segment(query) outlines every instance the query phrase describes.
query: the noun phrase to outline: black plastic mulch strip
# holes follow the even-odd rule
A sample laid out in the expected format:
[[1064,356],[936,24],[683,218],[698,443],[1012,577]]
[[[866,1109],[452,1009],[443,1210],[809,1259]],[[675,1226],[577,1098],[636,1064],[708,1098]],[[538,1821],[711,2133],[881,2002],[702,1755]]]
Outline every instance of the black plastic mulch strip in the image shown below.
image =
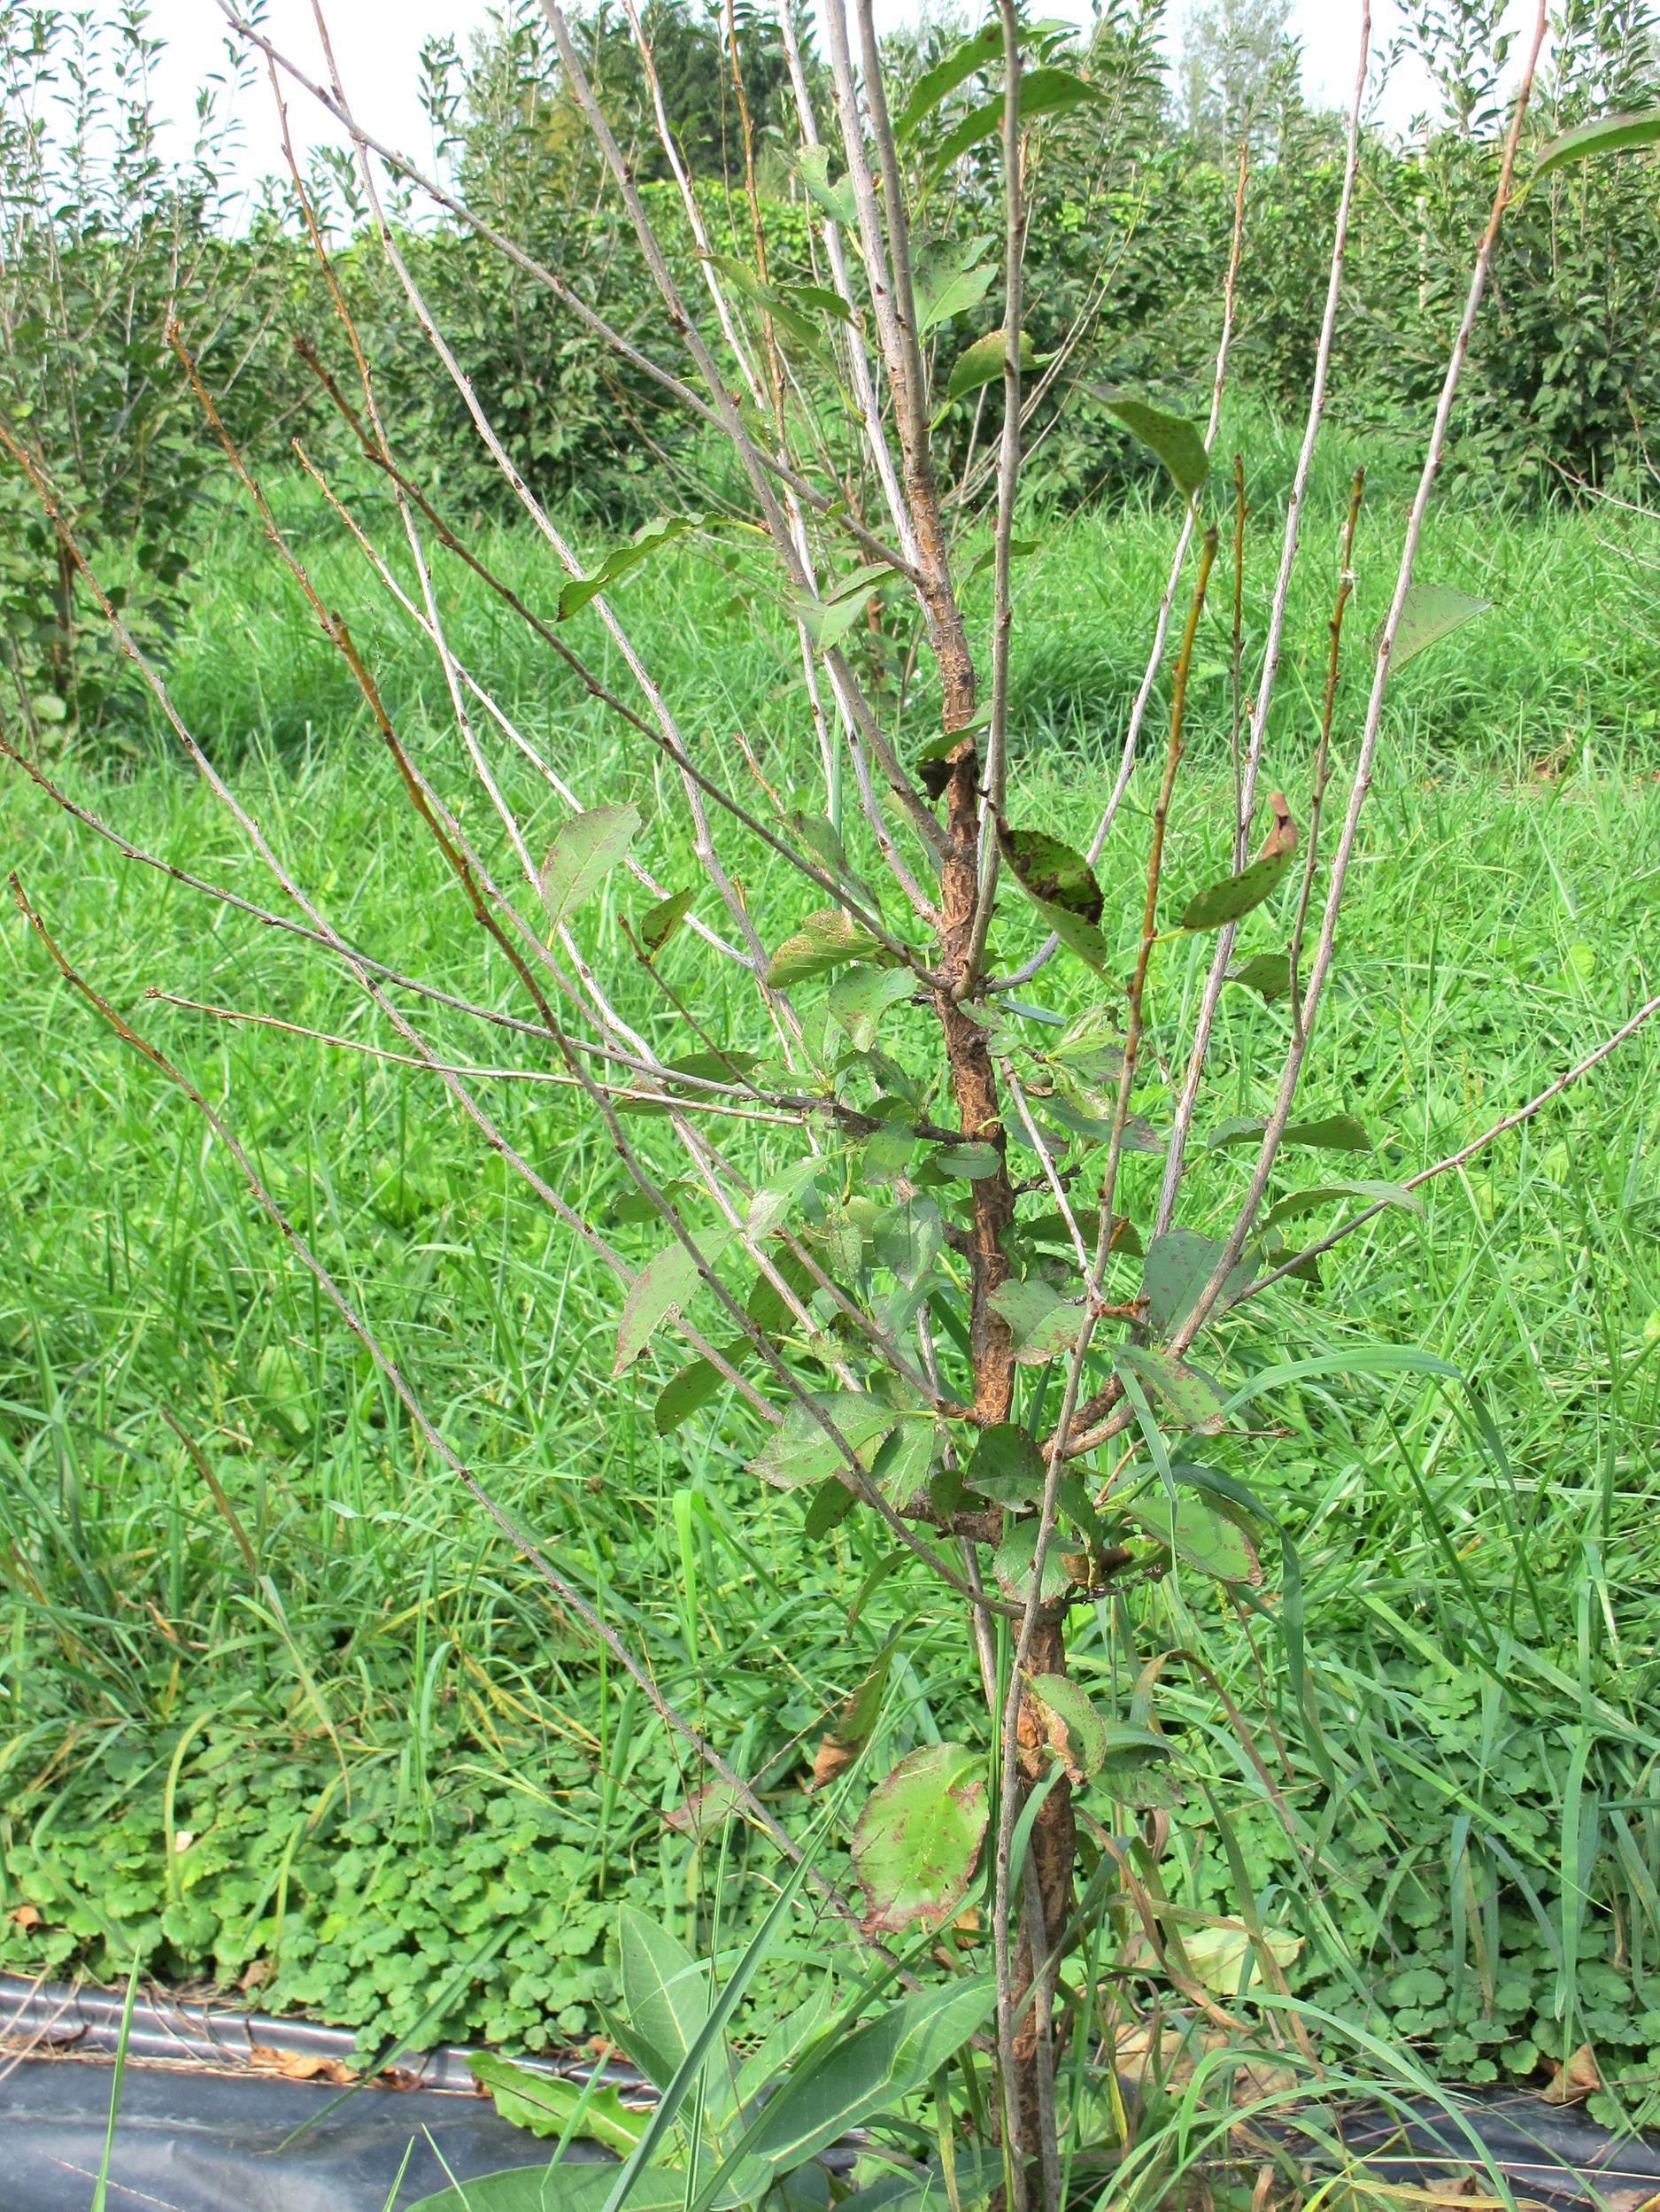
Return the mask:
[[[487,2100],[428,2090],[364,2089],[318,2117],[340,2092],[332,2086],[245,2072],[234,2074],[129,2064],[123,2077],[109,2176],[108,2212],[367,2212],[407,2207],[449,2185],[537,2160],[535,2139],[499,2119]],[[113,2069],[58,2059],[0,2061],[0,2199],[5,2212],[86,2212],[103,2155]],[[278,2147],[308,2119],[315,2123],[285,2149]]]

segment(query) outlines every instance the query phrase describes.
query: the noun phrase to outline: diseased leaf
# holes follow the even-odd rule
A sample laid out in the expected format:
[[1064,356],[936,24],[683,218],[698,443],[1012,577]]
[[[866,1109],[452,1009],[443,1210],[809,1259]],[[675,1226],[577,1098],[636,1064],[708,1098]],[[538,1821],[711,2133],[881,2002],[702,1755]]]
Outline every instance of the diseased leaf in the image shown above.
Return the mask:
[[1119,1343],[1115,1349],[1115,1357],[1131,1369],[1143,1383],[1153,1390],[1175,1416],[1177,1423],[1207,1434],[1219,1434],[1226,1425],[1221,1394],[1208,1378],[1165,1350]]
[[1192,900],[1183,914],[1179,926],[1187,931],[1214,930],[1237,921],[1270,897],[1288,870],[1298,843],[1298,832],[1283,794],[1277,792],[1269,795],[1273,823],[1259,855],[1244,870],[1208,886]]
[[1066,1301],[1039,1279],[1008,1280],[992,1291],[987,1303],[1008,1323],[1015,1339],[1015,1357],[1020,1364],[1040,1365],[1075,1344],[1085,1318],[1083,1308]]
[[[677,1241],[658,1252],[629,1288],[619,1326],[613,1373],[620,1376],[649,1341],[658,1326],[694,1294],[701,1280],[696,1257]],[[695,1235],[692,1240],[706,1265],[712,1265],[729,1241],[730,1232],[723,1226]]]
[[839,909],[826,909],[809,915],[799,931],[779,946],[768,969],[766,980],[771,987],[780,990],[856,961],[887,963],[891,957],[871,934]]
[[1065,844],[1040,831],[1014,830],[1000,821],[997,831],[1000,854],[1015,881],[1064,944],[1099,973],[1106,970],[1109,949],[1098,924],[1105,905],[1100,886],[1087,861]]
[[900,1419],[877,1452],[870,1472],[877,1488],[891,1504],[901,1509],[927,1488],[937,1440],[935,1425],[931,1418],[911,1417]]
[[957,1744],[929,1744],[904,1758],[874,1790],[854,1829],[851,1845],[856,1879],[866,1895],[865,1934],[894,1933],[918,1922],[938,1925],[956,1913],[975,1869],[989,1815],[983,1754]]
[[1559,135],[1544,147],[1530,175],[1529,187],[1558,168],[1576,164],[1597,154],[1649,147],[1660,143],[1660,106],[1641,111],[1608,114]]
[[[1154,1238],[1146,1253],[1142,1288],[1147,1301],[1147,1319],[1153,1331],[1161,1336],[1173,1334],[1188,1318],[1222,1251],[1221,1241],[1189,1229],[1175,1228]],[[1255,1270],[1249,1261],[1242,1261],[1230,1272],[1214,1314],[1231,1301],[1249,1281]]]
[[771,1235],[786,1218],[803,1194],[830,1164],[822,1154],[808,1154],[772,1175],[758,1186],[750,1200],[746,1214],[746,1226],[752,1236],[759,1240]]
[[1033,830],[1014,830],[1000,823],[998,839],[1000,855],[1023,891],[1036,901],[1060,906],[1092,922],[1099,922],[1104,907],[1103,893],[1088,862],[1070,847],[1045,832]]
[[538,877],[538,889],[550,920],[556,926],[575,911],[598,887],[612,868],[623,857],[641,826],[642,817],[634,805],[626,804],[595,808],[576,816],[556,833]]
[[1170,413],[1121,388],[1090,384],[1084,388],[1098,399],[1161,461],[1184,496],[1192,500],[1206,482],[1210,466],[1201,428],[1191,419]]
[[[992,1556],[992,1575],[1006,1597],[1017,1603],[1025,1603],[1030,1594],[1038,1527],[1038,1518],[1030,1517],[1012,1522]],[[1045,1603],[1062,1597],[1071,1585],[1072,1577],[1062,1557],[1066,1548],[1057,1532],[1053,1532],[1045,1552],[1041,1594]]]
[[734,1785],[718,1778],[691,1794],[662,1815],[669,1827],[698,1842],[718,1831],[744,1805],[743,1794]]
[[1396,1183],[1374,1179],[1341,1179],[1304,1190],[1286,1194],[1275,1202],[1259,1226],[1263,1233],[1282,1222],[1316,1210],[1344,1197],[1356,1197],[1369,1204],[1380,1203],[1423,1215],[1423,1203],[1413,1192]]
[[654,955],[661,950],[678,928],[695,901],[696,887],[688,887],[655,903],[646,910],[638,925],[638,935],[648,953]]
[[[807,1406],[797,1401],[787,1407],[781,1424],[750,1465],[750,1470],[774,1487],[790,1489],[838,1476],[845,1458]],[[815,1404],[825,1413],[863,1466],[870,1457],[871,1448],[894,1427],[899,1417],[897,1409],[867,1393],[843,1390],[813,1395]]]
[[1257,1942],[1281,1968],[1293,1962],[1302,1947],[1302,1937],[1286,1930],[1266,1930],[1255,1940],[1242,1922],[1231,1922],[1183,1931],[1183,1948],[1195,1977],[1206,1987],[1226,1999],[1237,1996],[1248,1957],[1255,1961]]
[[874,1666],[836,1713],[832,1725],[824,1732],[815,1762],[812,1787],[817,1788],[852,1761],[870,1737],[880,1717],[892,1659],[899,1640],[897,1630],[884,1646]]
[[875,1041],[877,1026],[884,1012],[912,994],[916,984],[907,970],[859,964],[842,973],[830,988],[828,1013],[841,1025],[855,1050],[868,1053]]
[[[1000,327],[969,344],[955,360],[946,385],[946,400],[951,403],[1003,377],[1008,342]],[[1035,350],[1028,330],[1022,329],[1017,350],[1022,374],[1036,365]]]
[[1491,607],[1492,602],[1477,599],[1449,587],[1415,582],[1409,589],[1397,627],[1391,658],[1391,671],[1397,671],[1418,654]]
[[1258,993],[1267,1004],[1287,994],[1290,986],[1289,957],[1285,954],[1262,954],[1232,966],[1228,971],[1227,980],[1239,983]]
[[541,2074],[490,2053],[468,2053],[467,2064],[475,2079],[489,2091],[500,2117],[542,2138],[561,2138],[575,2119],[574,2137],[598,2143],[622,2157],[633,2150],[645,2124],[645,2116],[625,2108],[614,2086],[597,2089],[584,2096],[583,2084],[560,2077]]
[[891,1209],[878,1219],[873,1241],[876,1260],[908,1288],[917,1286],[944,1244],[944,1223],[938,1206],[925,1195],[917,1195]]
[[943,257],[928,267],[917,282],[917,332],[921,336],[954,315],[977,306],[999,275],[999,262],[984,259],[996,241],[987,236],[973,238],[954,254]]
[[1046,1721],[1048,1747],[1062,1761],[1073,1782],[1080,1783],[1099,1771],[1108,1752],[1107,1723],[1079,1684],[1068,1676],[1042,1674],[1028,1677],[1027,1694]]
[[1000,1423],[981,1431],[963,1477],[967,1485],[1009,1508],[1036,1506],[1043,1496],[1046,1476],[1043,1455],[1028,1430],[1015,1423]]

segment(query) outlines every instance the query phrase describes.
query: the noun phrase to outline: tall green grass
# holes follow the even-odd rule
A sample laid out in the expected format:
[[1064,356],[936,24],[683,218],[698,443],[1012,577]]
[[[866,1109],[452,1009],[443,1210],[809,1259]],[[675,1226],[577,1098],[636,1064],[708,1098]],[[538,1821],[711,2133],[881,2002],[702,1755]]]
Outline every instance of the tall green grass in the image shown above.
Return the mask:
[[[0,1164],[0,1962],[215,1977],[394,2035],[444,1999],[430,2030],[535,2046],[594,2027],[616,1899],[696,1918],[701,1861],[661,1815],[695,1784],[631,1691],[430,1459],[189,1110],[67,996],[16,924],[5,930]],[[1176,1579],[1122,1598],[1078,1639],[1078,1670],[1123,1696],[1139,1659],[1199,1649],[1251,1721],[1247,1748],[1201,1678],[1170,1668],[1158,1707],[1191,1775],[1167,1871],[1179,1901],[1261,1915],[1303,1937],[1291,1978],[1308,2000],[1412,2042],[1448,2077],[1524,2078],[1588,2039],[1602,2052],[1610,2110],[1655,2105],[1660,2049],[1660,1804],[1652,1568],[1660,1300],[1654,1135],[1660,1037],[1645,1033],[1544,1117],[1334,1250],[1323,1289],[1273,1292],[1228,1339],[1230,1380],[1313,1354],[1349,1354],[1352,1371],[1268,1389],[1247,1470],[1297,1547],[1309,1664],[1301,1700],[1286,1669],[1286,1583],[1252,1613]],[[720,1412],[660,1442],[649,1416],[661,1366],[612,1386],[613,1288],[470,1137],[424,1075],[331,1047],[145,1002],[151,987],[391,1045],[338,968],[78,833],[14,776],[7,858],[72,955],[225,1107],[272,1190],[378,1324],[458,1450],[620,1624],[649,1642],[661,1686],[795,1817],[799,1751],[903,1613],[916,1619],[885,1724],[894,1751],[966,1725],[960,1623],[901,1567],[853,1609],[884,1549],[852,1523],[809,1557],[797,1506],[745,1475],[745,1430]],[[1309,1110],[1359,1113],[1397,1174],[1454,1149],[1620,1023],[1651,989],[1660,818],[1652,739],[1660,649],[1627,552],[1592,519],[1448,511],[1433,525],[1422,570],[1496,605],[1400,681],[1308,1090]],[[391,964],[495,1004],[512,994],[407,808],[341,669],[240,525],[226,523],[170,672],[185,715],[339,927]],[[1157,510],[1076,521],[1023,567],[1015,712],[1027,813],[1079,830],[1104,793],[1173,531]],[[743,729],[768,775],[803,749],[771,637],[707,558],[684,557],[637,582],[623,608],[698,743]],[[444,574],[452,644],[592,801],[626,793],[648,802],[647,857],[675,882],[695,870],[655,770],[467,576]],[[124,765],[62,773],[135,841],[268,905],[277,901],[228,822],[135,710]],[[375,661],[398,722],[447,792],[465,788],[436,667],[294,493],[309,558]],[[1348,457],[1335,452],[1312,504],[1270,775],[1293,794],[1304,785]],[[511,1141],[586,1215],[603,1219],[619,1186],[606,1146],[558,1090],[485,1083]],[[1202,881],[1216,842],[1227,710],[1220,633],[1208,638],[1170,879]],[[1230,993],[1217,1037],[1218,1112],[1248,1112],[1264,1011]],[[1367,508],[1356,632],[1380,610],[1403,508],[1386,468]],[[752,903],[783,932],[806,902],[756,853],[733,853]],[[630,1017],[655,1023],[608,902],[591,924]],[[458,1058],[529,1063],[506,1034],[445,1016],[434,1027]],[[552,596],[537,546],[504,532],[486,550],[536,604]],[[561,811],[500,746],[496,752],[535,843]],[[1138,868],[1144,772],[1102,861],[1106,883]],[[1422,1348],[1468,1378],[1364,1372],[1377,1344]],[[1160,986],[1170,1025],[1203,972],[1203,948],[1172,952]],[[743,1899],[762,1909],[766,1859],[739,1843]],[[1269,513],[1286,468],[1270,450],[1251,495]],[[730,985],[699,974],[700,1016],[719,1024]],[[166,1408],[206,1454],[216,1495],[161,1417]],[[1264,528],[1251,577],[1261,607],[1275,553]],[[572,633],[620,688],[592,624]]]

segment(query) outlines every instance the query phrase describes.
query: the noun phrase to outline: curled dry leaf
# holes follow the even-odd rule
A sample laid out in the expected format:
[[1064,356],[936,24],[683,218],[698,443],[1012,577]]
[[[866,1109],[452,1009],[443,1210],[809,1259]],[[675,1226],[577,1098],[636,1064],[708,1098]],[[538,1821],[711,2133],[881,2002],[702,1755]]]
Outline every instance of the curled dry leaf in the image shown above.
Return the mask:
[[257,2070],[298,2081],[321,2081],[342,2086],[354,2084],[359,2077],[342,2061],[315,2053],[283,2049],[251,2042],[249,2048],[249,2061]]

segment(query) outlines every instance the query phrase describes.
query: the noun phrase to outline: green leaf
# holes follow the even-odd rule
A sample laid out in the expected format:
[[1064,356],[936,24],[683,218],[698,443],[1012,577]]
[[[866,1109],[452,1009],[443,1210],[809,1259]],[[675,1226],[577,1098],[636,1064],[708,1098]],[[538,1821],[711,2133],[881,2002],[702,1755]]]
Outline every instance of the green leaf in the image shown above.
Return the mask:
[[[1223,1249],[1222,1242],[1189,1229],[1175,1228],[1154,1238],[1147,1249],[1142,1288],[1147,1300],[1147,1320],[1155,1334],[1170,1335],[1186,1320]],[[1242,1261],[1230,1272],[1215,1313],[1238,1295],[1255,1272],[1250,1261]]]
[[810,1500],[804,1520],[803,1534],[808,1543],[818,1543],[830,1535],[853,1509],[859,1501],[854,1493],[838,1479],[832,1476],[819,1485]]
[[1046,1470],[1042,1453],[1027,1429],[1015,1423],[1000,1423],[981,1431],[963,1478],[968,1486],[1008,1508],[1037,1506],[1044,1493]]
[[1417,654],[1491,607],[1492,603],[1441,585],[1415,583],[1409,586],[1396,630],[1391,657],[1391,672],[1397,671]]
[[910,996],[915,987],[915,979],[907,970],[862,965],[855,965],[838,978],[829,992],[828,1013],[843,1029],[856,1051],[869,1052],[874,1043],[878,1025],[885,1010]]
[[920,1991],[850,2035],[832,2030],[768,2101],[743,2147],[750,2157],[782,2170],[799,2164],[880,2111],[890,2109],[930,2079],[988,2018],[995,2000],[992,1976],[961,1978]]
[[[1288,1124],[1280,1141],[1285,1145],[1370,1154],[1375,1149],[1368,1131],[1355,1117],[1340,1113],[1315,1120]],[[1241,1117],[1223,1122],[1209,1134],[1209,1149],[1260,1141],[1266,1125],[1262,1117]]]
[[623,2010],[631,2035],[660,2060],[668,2070],[655,2084],[661,2090],[683,2062],[710,2017],[713,1995],[710,1965],[690,1952],[676,1937],[633,1906],[625,1905],[620,1915],[620,1973]]
[[954,2150],[952,2185],[949,2188],[937,2153],[921,2171],[898,2170],[882,2174],[877,2179],[843,2200],[838,2212],[977,2212],[1005,2180],[1001,2152],[994,2147],[974,2150],[960,2143]]
[[1027,1678],[1027,1694],[1047,1722],[1049,1748],[1060,1757],[1074,1781],[1080,1783],[1097,1773],[1108,1752],[1107,1724],[1081,1686],[1068,1676],[1039,1674]]
[[1012,830],[1000,821],[997,831],[1000,852],[1015,881],[1064,944],[1098,972],[1104,972],[1109,955],[1107,942],[1097,925],[1105,905],[1100,886],[1087,861],[1068,846],[1039,831]]
[[[696,1291],[701,1280],[696,1257],[677,1241],[656,1254],[629,1288],[619,1325],[613,1375],[620,1376],[649,1341],[660,1323],[675,1314]],[[697,1234],[692,1240],[706,1265],[712,1264],[728,1242],[730,1232],[723,1226]]]
[[1183,913],[1178,926],[1185,931],[1196,932],[1218,929],[1239,919],[1265,901],[1278,887],[1295,856],[1294,849],[1288,848],[1254,861],[1239,872],[1208,886],[1192,899]]
[[[463,2187],[449,2187],[421,2199],[409,2212],[603,2212],[617,2170],[615,2164],[560,2160],[551,2166],[544,2157],[534,2165],[511,2169],[468,2180]],[[686,2197],[686,2176],[676,2169],[659,2167],[641,2173],[627,2195],[621,2212],[683,2212]]]
[[[845,1458],[807,1406],[793,1401],[785,1412],[780,1426],[750,1465],[750,1470],[773,1487],[791,1489],[835,1477]],[[899,1417],[898,1410],[868,1393],[844,1390],[814,1395],[814,1402],[828,1417],[864,1466],[870,1449],[894,1427]]]
[[598,887],[612,868],[623,857],[641,826],[642,817],[634,805],[625,804],[597,808],[577,815],[557,832],[538,877],[538,889],[551,922],[557,926],[580,907]]
[[315,1416],[310,1380],[292,1352],[283,1344],[268,1346],[259,1356],[255,1371],[256,1387],[268,1411],[290,1436],[297,1437],[310,1432]]
[[791,593],[791,604],[815,645],[822,651],[830,652],[853,626],[879,587],[876,583],[867,583],[843,595],[822,600],[803,593]]
[[1115,1357],[1131,1369],[1141,1381],[1157,1394],[1181,1424],[1206,1434],[1219,1434],[1226,1424],[1221,1395],[1208,1378],[1162,1350],[1120,1344],[1114,1348]]
[[1158,1542],[1168,1544],[1177,1557],[1205,1574],[1227,1582],[1256,1585],[1263,1579],[1257,1552],[1246,1529],[1230,1516],[1180,1490],[1173,1507],[1167,1499],[1139,1510],[1135,1518]]
[[673,1433],[725,1387],[725,1379],[712,1363],[700,1357],[681,1370],[663,1388],[655,1400],[652,1415],[656,1434],[666,1436]]
[[[1102,88],[1062,68],[1042,67],[1023,72],[1020,81],[1019,111],[1022,125],[1046,116],[1062,114],[1106,97]],[[928,174],[930,188],[955,159],[1001,130],[1006,100],[1001,91],[964,117],[943,139]]]
[[1288,1125],[1284,1133],[1282,1141],[1286,1144],[1321,1149],[1364,1153],[1373,1152],[1374,1147],[1368,1131],[1355,1117],[1341,1113],[1316,1120]]
[[783,989],[856,961],[876,961],[886,965],[891,958],[876,940],[839,909],[827,909],[810,914],[800,930],[778,947],[768,967],[766,980],[774,989]]
[[1596,154],[1647,147],[1660,143],[1660,106],[1638,112],[1609,114],[1565,132],[1548,143],[1534,164],[1528,187],[1556,169],[1582,161]]
[[989,1295],[988,1303],[1009,1325],[1015,1339],[1015,1358],[1020,1364],[1040,1365],[1074,1346],[1085,1319],[1084,1309],[1067,1301],[1040,1280],[1031,1278],[1024,1280],[1011,1279],[998,1286]]
[[[1002,377],[1008,347],[1004,329],[1000,327],[969,344],[956,359],[948,379],[946,394],[946,403],[955,401]],[[1036,365],[1036,353],[1029,332],[1023,328],[1018,343],[1019,363],[1023,373]]]
[[1416,1195],[1398,1183],[1359,1178],[1335,1179],[1326,1184],[1284,1195],[1273,1203],[1259,1226],[1262,1232],[1344,1197],[1357,1197],[1369,1203],[1380,1203],[1422,1215],[1425,1208]]
[[661,950],[676,931],[695,901],[696,887],[688,887],[655,903],[646,910],[638,925],[638,935],[648,953],[654,955]]
[[[1014,1602],[1025,1604],[1030,1594],[1038,1527],[1038,1518],[1030,1517],[1012,1522],[992,1556],[992,1574],[1002,1592]],[[1071,1576],[1062,1558],[1065,1548],[1058,1532],[1052,1532],[1045,1554],[1041,1596],[1046,1604],[1062,1596],[1071,1585]]]
[[1085,387],[1159,460],[1185,498],[1193,499],[1208,479],[1209,460],[1202,429],[1193,420],[1162,410],[1123,389],[1091,384]]
[[849,324],[853,322],[853,310],[841,294],[829,287],[808,282],[790,282],[777,288],[779,297],[810,313]]
[[[1042,541],[1037,538],[1010,538],[1009,551],[1011,561],[1029,558],[1041,550]],[[996,553],[994,545],[984,549],[976,558],[969,571],[969,581],[972,581],[995,568]]]
[[866,1896],[865,1934],[892,1934],[920,1922],[936,1926],[956,1913],[974,1871],[989,1815],[983,1754],[958,1744],[942,1743],[925,1746],[905,1758],[878,1783],[863,1808],[851,1841],[855,1877]]
[[582,609],[640,563],[666,546],[704,528],[732,527],[729,517],[716,514],[691,517],[661,517],[646,522],[629,543],[613,549],[591,574],[567,581],[560,593],[558,620],[564,621]]
[[979,1140],[959,1144],[942,1146],[930,1156],[928,1165],[947,1178],[961,1178],[972,1180],[986,1179],[997,1173],[1002,1163],[1001,1156],[994,1145]]
[[1266,1003],[1286,995],[1290,988],[1289,957],[1285,954],[1262,954],[1230,967],[1226,978],[1258,993]]
[[831,151],[823,144],[803,149],[797,159],[796,166],[805,189],[821,211],[850,233],[855,244],[858,237],[858,217],[853,186],[845,177],[832,186],[827,174]]
[[1000,61],[1002,55],[1002,37],[1000,25],[994,21],[962,41],[945,58],[920,78],[892,127],[896,146],[903,147],[926,117],[968,77]]
[[644,2118],[623,2107],[614,2086],[585,2091],[584,2085],[561,2077],[543,2075],[486,2052],[468,2055],[467,2064],[475,2079],[490,2092],[500,2117],[542,2138],[561,2138],[573,2124],[576,2139],[594,2141],[624,2155],[632,2150],[644,2127]]

